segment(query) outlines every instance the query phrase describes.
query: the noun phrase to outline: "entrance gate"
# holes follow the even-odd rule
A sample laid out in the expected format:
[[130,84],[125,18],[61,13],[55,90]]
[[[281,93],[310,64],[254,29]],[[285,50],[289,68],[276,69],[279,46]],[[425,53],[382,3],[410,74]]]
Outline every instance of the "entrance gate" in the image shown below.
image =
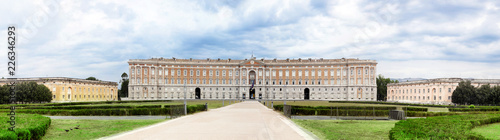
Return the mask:
[[309,94],[310,96],[309,92],[309,88],[305,88],[304,91],[304,100],[309,100]]

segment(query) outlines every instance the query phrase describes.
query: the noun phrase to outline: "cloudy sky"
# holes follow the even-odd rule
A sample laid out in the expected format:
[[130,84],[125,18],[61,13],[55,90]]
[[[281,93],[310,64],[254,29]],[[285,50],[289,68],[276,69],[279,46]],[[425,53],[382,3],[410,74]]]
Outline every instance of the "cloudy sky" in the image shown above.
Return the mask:
[[353,58],[378,60],[378,74],[393,78],[429,78],[452,77],[500,79],[500,1],[487,1],[454,0],[446,1],[407,1],[323,0],[314,1],[300,0],[271,1],[267,0],[243,0],[157,1],[136,1],[112,0],[87,1],[51,0],[12,0],[2,2],[0,8],[0,40],[3,40],[0,58],[4,63],[0,72],[0,76],[7,77],[7,27],[14,24],[18,28],[17,63],[17,77],[67,77],[84,78],[92,76],[109,81],[119,81],[121,73],[128,71],[127,63],[128,59],[145,59],[154,57],[243,59],[251,57],[252,51],[257,58],[278,59],[317,58]]

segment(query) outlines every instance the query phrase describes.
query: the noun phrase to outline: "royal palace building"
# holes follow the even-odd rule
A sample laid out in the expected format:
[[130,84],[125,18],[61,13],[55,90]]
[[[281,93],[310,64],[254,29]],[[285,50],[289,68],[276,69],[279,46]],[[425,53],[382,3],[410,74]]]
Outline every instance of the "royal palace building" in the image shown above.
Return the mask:
[[376,100],[376,68],[377,62],[373,60],[345,59],[299,59],[259,59],[253,58],[243,60],[221,59],[178,59],[174,58],[168,59],[163,58],[141,59],[135,59],[129,60],[130,79],[129,88],[129,100],[164,100],[193,99],[252,99],[275,100],[339,100],[372,101]]
[[[75,78],[57,77],[45,77],[43,78],[19,78],[15,79],[16,83],[25,82],[34,82],[45,85],[52,93],[52,102],[70,102],[93,101],[112,101],[118,99],[117,84],[116,82],[100,81],[80,79]],[[8,83],[10,79],[0,79],[0,86]]]
[[500,80],[496,79],[472,79],[450,78],[441,78],[435,79],[412,81],[408,82],[395,83],[391,83],[387,85],[387,101],[392,102],[416,103],[433,104],[451,104],[452,102],[451,98],[452,94],[461,81],[470,80],[472,85],[476,87],[489,84],[492,86],[500,86]]

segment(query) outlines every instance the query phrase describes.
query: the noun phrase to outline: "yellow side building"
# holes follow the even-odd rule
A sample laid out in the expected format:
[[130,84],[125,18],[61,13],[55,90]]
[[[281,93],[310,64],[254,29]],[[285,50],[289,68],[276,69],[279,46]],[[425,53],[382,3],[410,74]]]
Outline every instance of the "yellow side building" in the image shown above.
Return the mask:
[[[24,82],[34,82],[45,85],[52,93],[52,102],[70,102],[93,101],[113,101],[118,100],[118,91],[117,86],[119,85],[115,82],[105,81],[99,81],[80,79],[75,78],[57,77],[45,77],[43,78],[17,78],[17,83]],[[0,79],[0,85],[4,85],[8,83],[8,79]]]

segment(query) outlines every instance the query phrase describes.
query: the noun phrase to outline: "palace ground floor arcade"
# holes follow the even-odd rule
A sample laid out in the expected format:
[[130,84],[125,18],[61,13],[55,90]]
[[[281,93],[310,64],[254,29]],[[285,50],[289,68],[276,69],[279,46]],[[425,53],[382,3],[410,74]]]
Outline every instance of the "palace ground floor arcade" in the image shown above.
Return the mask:
[[247,86],[244,87],[240,86],[131,86],[129,89],[129,100],[175,100],[189,99],[240,99],[285,100],[341,100],[348,101],[346,100],[361,101],[375,101],[377,96],[376,93],[376,87],[366,86],[286,86],[256,86],[252,88]]

